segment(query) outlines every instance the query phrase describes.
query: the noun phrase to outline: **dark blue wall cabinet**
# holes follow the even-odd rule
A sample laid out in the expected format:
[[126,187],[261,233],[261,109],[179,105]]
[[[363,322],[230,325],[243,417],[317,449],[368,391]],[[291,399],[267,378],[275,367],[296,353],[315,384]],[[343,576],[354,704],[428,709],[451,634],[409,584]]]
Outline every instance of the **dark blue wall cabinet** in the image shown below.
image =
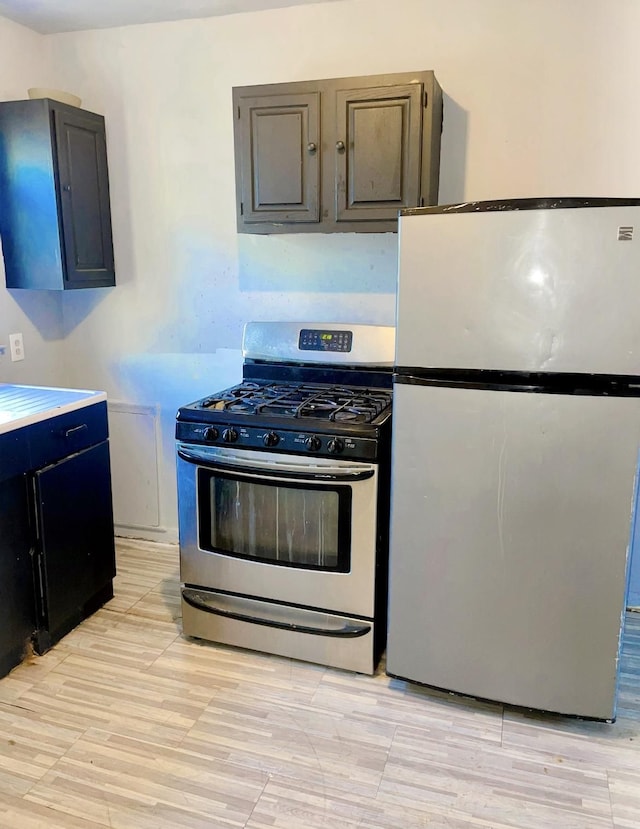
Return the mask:
[[30,288],[56,290],[113,286],[115,281],[104,117],[48,99],[0,102],[0,232],[8,288]]

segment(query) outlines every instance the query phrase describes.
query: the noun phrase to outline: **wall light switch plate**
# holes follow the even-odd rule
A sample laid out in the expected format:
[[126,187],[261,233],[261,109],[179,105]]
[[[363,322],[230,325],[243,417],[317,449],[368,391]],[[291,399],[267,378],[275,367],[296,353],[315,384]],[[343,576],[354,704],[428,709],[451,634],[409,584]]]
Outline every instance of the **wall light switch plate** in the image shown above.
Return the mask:
[[9,334],[9,342],[12,361],[19,361],[24,360],[25,355],[24,354],[23,338],[21,333]]

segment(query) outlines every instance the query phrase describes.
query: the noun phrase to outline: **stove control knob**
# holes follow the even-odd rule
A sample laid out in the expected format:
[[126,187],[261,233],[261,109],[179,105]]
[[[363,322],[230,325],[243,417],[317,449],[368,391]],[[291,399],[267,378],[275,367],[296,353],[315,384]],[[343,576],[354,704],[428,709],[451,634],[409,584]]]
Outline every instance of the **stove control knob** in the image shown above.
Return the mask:
[[333,438],[328,441],[327,448],[328,452],[332,454],[337,454],[342,452],[344,447],[343,441],[339,438]]
[[306,446],[309,451],[316,451],[320,450],[322,444],[320,438],[316,436],[309,436],[305,441]]
[[263,444],[267,447],[274,447],[280,442],[280,438],[275,432],[269,432],[264,434],[263,440]]
[[238,438],[238,434],[236,430],[232,428],[227,428],[222,432],[222,437],[225,442],[230,443],[236,442]]
[[204,438],[209,441],[213,441],[217,440],[219,436],[219,432],[217,428],[213,427],[207,427],[204,432]]

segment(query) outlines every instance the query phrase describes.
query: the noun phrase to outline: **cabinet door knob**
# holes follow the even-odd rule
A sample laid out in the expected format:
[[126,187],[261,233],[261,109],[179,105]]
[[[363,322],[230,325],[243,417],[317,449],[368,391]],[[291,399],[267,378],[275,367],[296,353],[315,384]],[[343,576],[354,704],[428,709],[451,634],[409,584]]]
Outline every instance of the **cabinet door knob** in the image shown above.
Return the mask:
[[343,141],[339,140],[336,144],[336,149],[341,152],[345,150],[345,145]]
[[63,186],[63,190],[66,192],[71,192],[71,185],[67,184],[66,184],[64,185]]
[[307,146],[307,150],[311,153],[315,153],[317,149],[317,145],[313,142],[309,142]]

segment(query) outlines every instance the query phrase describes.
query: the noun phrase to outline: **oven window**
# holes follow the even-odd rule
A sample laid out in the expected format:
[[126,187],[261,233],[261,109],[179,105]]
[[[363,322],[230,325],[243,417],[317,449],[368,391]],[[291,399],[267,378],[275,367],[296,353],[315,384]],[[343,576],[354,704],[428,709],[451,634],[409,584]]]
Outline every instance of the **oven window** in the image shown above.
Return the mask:
[[287,566],[342,572],[348,572],[350,567],[351,490],[349,486],[315,486],[307,484],[274,482],[261,482],[199,469],[200,547],[207,550]]

